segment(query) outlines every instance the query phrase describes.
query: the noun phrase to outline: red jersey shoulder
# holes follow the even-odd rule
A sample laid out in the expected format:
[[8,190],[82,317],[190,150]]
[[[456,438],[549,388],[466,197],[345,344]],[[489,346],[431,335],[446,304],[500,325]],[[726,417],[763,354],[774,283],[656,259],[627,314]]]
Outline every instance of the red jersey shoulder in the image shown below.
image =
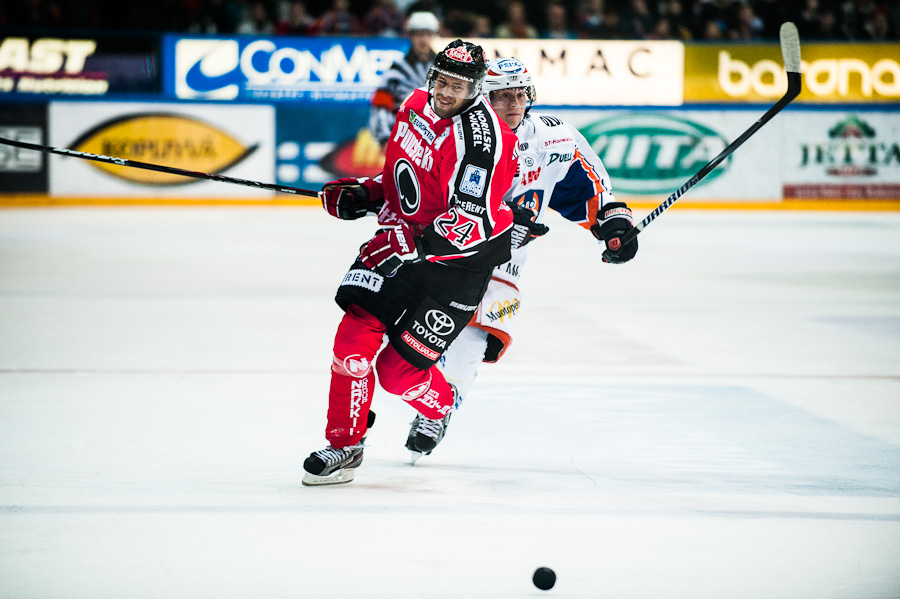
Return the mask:
[[413,111],[422,116],[432,123],[436,123],[442,119],[432,110],[429,100],[429,94],[424,88],[420,88],[413,91],[402,104],[399,112],[408,112]]

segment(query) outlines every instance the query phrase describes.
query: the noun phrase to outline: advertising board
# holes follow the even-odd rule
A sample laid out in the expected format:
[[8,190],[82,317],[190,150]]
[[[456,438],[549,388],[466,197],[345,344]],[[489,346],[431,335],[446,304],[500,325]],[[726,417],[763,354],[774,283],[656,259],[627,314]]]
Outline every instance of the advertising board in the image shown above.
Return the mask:
[[[680,204],[778,203],[784,199],[826,200],[837,199],[900,200],[900,121],[889,111],[808,110],[798,107],[779,114],[679,200]],[[686,182],[761,116],[760,108],[730,109],[641,109],[555,108],[538,106],[533,114],[548,113],[562,118],[578,128],[605,163],[615,195],[629,201],[659,203]],[[326,108],[308,109],[281,107],[277,114],[277,183],[313,189],[336,177],[370,175],[379,172],[383,156],[365,129],[366,110],[344,111]]]
[[[560,106],[641,105],[676,106],[683,103],[684,44],[673,41],[534,40],[510,39],[475,39],[469,40],[482,46],[488,59],[513,56],[522,60],[534,78],[539,104]],[[442,48],[453,39],[446,38],[435,41],[434,48]]]
[[309,189],[319,189],[324,183],[342,177],[373,176],[381,171],[384,159],[380,146],[366,127],[369,109],[367,105],[342,107],[316,106],[301,107],[296,105],[282,104],[277,108],[276,153],[276,175],[278,184]]
[[[22,149],[7,145],[0,145],[0,190],[7,192],[46,192],[48,184],[46,153]],[[33,144],[44,144],[46,139],[46,106],[38,104],[4,104],[0,113],[0,137]]]
[[[50,145],[91,153],[188,170],[265,182],[274,182],[274,108],[266,106],[153,103],[69,102],[58,101],[49,105]],[[123,197],[269,197],[272,192],[247,187],[68,157],[53,155],[50,159],[50,194],[60,196]]]
[[13,99],[56,96],[100,97],[113,93],[154,92],[160,90],[160,80],[157,70],[158,42],[155,36],[131,35],[127,36],[41,37],[12,35],[0,38],[0,96],[9,96]]
[[[776,202],[785,199],[855,199],[900,200],[900,124],[893,113],[886,111],[853,112],[840,110],[818,111],[787,110],[761,129],[678,202],[685,204],[695,201],[728,203],[737,202]],[[677,189],[749,127],[760,115],[758,110],[679,110],[652,111],[562,110],[552,112],[577,127],[601,158],[609,173],[614,194],[623,198],[652,197],[660,202]]]
[[386,71],[394,61],[402,59],[409,45],[408,40],[381,38],[337,38],[253,37],[249,36],[189,38],[166,35],[163,43],[165,95],[173,98],[193,100],[323,103],[351,104],[356,103],[367,104]]
[[[822,103],[897,103],[900,99],[900,44],[838,44],[804,43],[801,48],[803,81],[803,90],[796,101]],[[684,103],[705,102],[755,102],[772,101],[783,95],[787,87],[780,48],[777,44],[740,44],[719,46],[695,44],[685,48],[684,91]]]
[[896,114],[846,111],[823,111],[804,114],[784,124],[784,150],[783,193],[785,198],[804,199],[900,200],[900,121]]

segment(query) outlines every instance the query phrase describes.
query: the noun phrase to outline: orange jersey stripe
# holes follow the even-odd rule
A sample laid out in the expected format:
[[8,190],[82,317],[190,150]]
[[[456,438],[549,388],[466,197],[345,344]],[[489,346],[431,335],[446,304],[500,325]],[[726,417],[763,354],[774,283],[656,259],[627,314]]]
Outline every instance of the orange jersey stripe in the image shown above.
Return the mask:
[[580,223],[584,228],[588,228],[597,222],[596,214],[600,206],[600,197],[606,190],[600,178],[577,148],[575,149],[575,161],[577,159],[588,175],[593,184],[595,194],[587,203],[587,209],[588,221],[585,223]]

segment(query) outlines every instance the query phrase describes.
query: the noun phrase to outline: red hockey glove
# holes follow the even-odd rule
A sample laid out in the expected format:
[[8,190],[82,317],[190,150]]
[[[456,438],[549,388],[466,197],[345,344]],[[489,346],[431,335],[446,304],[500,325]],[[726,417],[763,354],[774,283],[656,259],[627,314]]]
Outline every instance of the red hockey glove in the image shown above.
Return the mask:
[[344,220],[354,220],[365,216],[369,213],[377,213],[383,203],[382,189],[379,181],[366,178],[342,178],[326,184],[318,194],[325,210],[334,217]]
[[634,228],[631,211],[624,202],[612,202],[602,207],[597,213],[597,222],[589,228],[597,239],[605,242],[606,248],[602,256],[604,262],[617,264],[627,262],[634,257],[638,249],[638,242],[636,238],[626,244],[622,244],[621,237]]
[[533,222],[538,214],[533,210],[520,205],[510,200],[507,204],[513,213],[514,224],[512,234],[512,248],[515,249],[525,246],[537,237],[544,235],[549,231],[549,227],[543,224]]
[[392,276],[405,262],[420,262],[422,258],[412,229],[406,223],[382,230],[378,233],[368,242],[361,247],[359,258],[366,266],[388,277]]

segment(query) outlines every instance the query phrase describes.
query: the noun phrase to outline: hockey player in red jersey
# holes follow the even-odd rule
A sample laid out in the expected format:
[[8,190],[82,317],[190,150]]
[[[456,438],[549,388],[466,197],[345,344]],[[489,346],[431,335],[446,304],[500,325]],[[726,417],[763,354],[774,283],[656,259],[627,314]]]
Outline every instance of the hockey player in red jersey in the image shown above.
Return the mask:
[[[521,61],[511,57],[490,60],[483,88],[497,113],[515,132],[519,143],[519,172],[507,197],[515,212],[512,259],[495,269],[492,280],[473,320],[442,356],[439,364],[445,377],[457,391],[457,407],[466,396],[475,379],[481,362],[497,362],[512,342],[521,310],[521,298],[518,282],[526,263],[528,241],[549,231],[543,222],[549,208],[590,231],[597,240],[605,245],[603,262],[623,263],[633,259],[638,249],[637,239],[622,245],[621,239],[633,226],[631,210],[613,196],[609,176],[599,157],[576,128],[555,116],[532,113],[530,108],[536,96],[531,75]],[[414,462],[425,452],[420,452],[408,442]],[[414,421],[409,433],[409,440],[415,438],[419,431]]]
[[[516,137],[510,128],[500,120],[480,91],[486,68],[482,48],[457,39],[437,55],[426,79],[426,87],[413,91],[401,106],[385,150],[386,160],[382,175],[373,179],[341,179],[325,185],[320,195],[325,209],[336,218],[351,220],[376,212],[381,229],[365,244],[338,289],[335,300],[346,311],[335,338],[326,432],[329,446],[310,455],[304,462],[304,485],[347,483],[363,459],[363,438],[369,425],[370,403],[376,378],[386,391],[400,396],[418,411],[419,433],[412,441],[418,451],[430,451],[443,436],[456,395],[434,363],[470,321],[488,285],[493,268],[509,260],[513,214],[502,199],[510,186],[516,169]],[[381,349],[385,334],[389,343]]]

